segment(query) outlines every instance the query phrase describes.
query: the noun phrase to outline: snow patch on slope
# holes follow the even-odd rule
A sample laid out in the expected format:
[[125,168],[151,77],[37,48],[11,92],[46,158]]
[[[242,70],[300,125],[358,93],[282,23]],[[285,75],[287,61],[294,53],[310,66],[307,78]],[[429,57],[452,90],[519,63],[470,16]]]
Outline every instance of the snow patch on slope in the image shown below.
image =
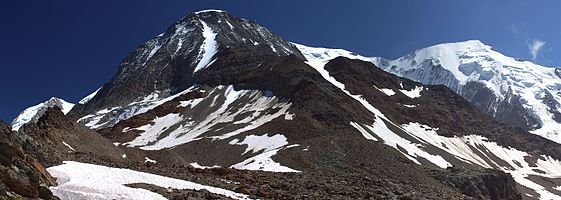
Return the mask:
[[247,159],[237,164],[231,166],[232,168],[244,170],[257,170],[275,172],[300,172],[300,171],[292,169],[288,167],[283,166],[279,163],[272,160],[272,156],[276,155],[280,150],[295,147],[300,145],[290,145],[290,146],[279,148],[261,153],[257,155]]
[[192,163],[189,164],[194,168],[203,169],[219,168],[221,167],[217,165],[211,166],[203,166],[199,164],[196,162]]
[[[447,152],[466,162],[488,168],[500,169],[512,175],[516,182],[532,189],[541,195],[540,199],[557,199],[561,197],[551,193],[542,186],[526,178],[531,175],[556,178],[561,176],[561,162],[545,155],[539,156],[535,165],[528,163],[525,158],[531,156],[527,153],[510,147],[503,147],[494,142],[490,142],[487,138],[477,135],[472,135],[448,138],[437,134],[438,129],[417,123],[412,123],[401,125],[411,136],[416,138],[422,143],[426,145],[431,145]],[[502,162],[496,162],[494,158],[499,158]],[[539,173],[533,170],[541,171],[545,173]]]
[[73,147],[66,143],[67,142],[62,141],[63,145],[64,145],[68,148],[73,151],[76,151]]
[[403,89],[398,91],[402,92],[402,93],[410,98],[416,98],[421,97],[421,91],[423,91],[423,87],[422,86],[418,87],[420,86],[415,86],[415,88],[411,90],[405,90]]
[[58,186],[50,187],[53,194],[63,199],[138,199],[166,199],[162,195],[143,189],[128,187],[124,184],[143,183],[150,184],[166,188],[201,190],[206,190],[212,193],[222,195],[235,199],[249,199],[247,195],[237,193],[223,189],[199,184],[187,181],[126,169],[108,167],[69,161],[65,161],[62,165],[51,167],[46,170],[57,179]]
[[[408,140],[398,135],[389,129],[383,120],[378,117],[373,125],[364,125],[360,126],[364,129],[368,129],[372,133],[373,133],[384,141],[384,143],[394,148],[399,151],[408,158],[418,164],[422,164],[415,158],[421,157],[429,161],[437,166],[441,168],[446,168],[452,166],[451,164],[439,155],[433,155],[429,153],[424,150],[416,143]],[[359,126],[359,125],[355,125],[355,128]]]
[[378,87],[374,85],[375,88],[388,96],[392,96],[395,95],[395,91],[393,89],[389,88],[378,88]]
[[149,158],[150,157],[145,157],[145,159],[144,163],[150,163],[154,164],[158,162],[157,161]]
[[204,21],[200,20],[199,21],[203,27],[203,31],[202,33],[204,38],[205,38],[202,45],[201,45],[198,58],[200,58],[199,62],[195,68],[193,73],[196,73],[198,71],[207,67],[211,61],[212,57],[217,53],[217,47],[218,49],[217,43],[215,39],[217,33],[213,32],[211,28],[204,22]]
[[177,97],[193,91],[197,88],[193,86],[185,90],[176,94],[166,97],[161,97],[164,92],[156,91],[129,104],[125,106],[116,107],[100,110],[95,113],[85,116],[77,120],[78,123],[82,123],[91,129],[98,129],[103,128],[110,127],[114,125],[123,120],[128,119],[136,115],[144,113]]
[[375,137],[367,130],[359,124],[355,122],[350,122],[351,127],[352,126],[360,132],[363,136],[364,137],[368,140],[378,141],[379,140]]
[[[205,138],[216,139],[223,140],[247,131],[252,130],[275,119],[288,116],[288,109],[292,103],[282,102],[275,96],[269,95],[257,90],[242,90],[236,91],[233,86],[219,86],[210,92],[206,97],[182,102],[180,106],[190,109],[202,109],[200,102],[205,101],[215,101],[218,96],[224,99],[224,103],[208,107],[206,104],[203,108],[211,113],[201,118],[194,119],[190,116],[180,116],[176,114],[170,114],[164,118],[154,120],[153,123],[139,127],[128,128],[124,131],[134,130],[138,130],[142,131],[141,136],[126,144],[138,147],[145,150],[159,150],[176,146]],[[217,126],[229,126],[234,127],[234,129],[222,134],[215,135],[211,134],[222,130]],[[237,119],[236,116],[244,116],[244,119]],[[166,132],[165,137],[159,137],[164,132]],[[174,129],[167,129],[173,125]],[[205,136],[202,134],[208,134],[213,136]]]
[[143,131],[140,135],[133,140],[129,142],[122,144],[131,147],[144,146],[150,143],[156,142],[161,133],[167,129],[172,127],[174,125],[183,120],[183,119],[180,115],[175,113],[172,113],[162,117],[158,117],[151,122],[154,124],[147,124],[137,128],[127,129],[126,131],[134,130]]
[[288,145],[287,139],[284,135],[280,134],[272,135],[274,136],[270,136],[266,135],[259,136],[255,135],[250,135],[246,136],[244,140],[240,142],[231,141],[230,144],[241,145],[246,145],[248,146],[242,155],[243,155],[251,151],[252,153],[256,153],[260,151],[269,151]]
[[256,155],[237,164],[231,166],[232,168],[250,170],[256,170],[276,172],[301,172],[287,167],[283,166],[279,163],[275,162],[271,157],[275,155],[281,150],[298,146],[300,145],[296,144],[287,146],[289,144],[286,137],[281,134],[277,134],[270,136],[267,134],[259,136],[257,135],[247,135],[243,141],[236,139],[229,142],[230,145],[247,145],[246,149],[242,155],[249,153],[254,153],[262,152]]

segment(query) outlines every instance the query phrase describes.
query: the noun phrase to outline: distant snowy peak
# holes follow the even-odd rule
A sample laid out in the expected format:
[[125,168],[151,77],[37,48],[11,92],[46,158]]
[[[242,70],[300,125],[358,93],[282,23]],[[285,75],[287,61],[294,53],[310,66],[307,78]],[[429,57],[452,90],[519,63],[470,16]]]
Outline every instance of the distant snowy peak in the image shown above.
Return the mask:
[[12,122],[12,131],[19,131],[20,127],[27,123],[31,122],[35,123],[47,110],[49,108],[56,107],[60,108],[63,113],[66,114],[73,108],[75,104],[67,102],[64,100],[59,98],[53,97],[47,101],[34,106],[30,107],[26,109],[17,116]]
[[298,48],[303,55],[304,55],[308,62],[322,60],[320,61],[326,62],[340,56],[352,59],[357,59],[366,61],[370,61],[374,58],[365,57],[344,49],[335,49],[316,47],[309,47],[301,44],[295,43],[291,43],[293,44]]
[[[548,68],[526,61],[509,57],[502,54],[492,49],[492,47],[484,44],[477,40],[470,40],[470,41],[440,44],[418,50],[395,60],[376,59],[378,66],[388,71],[397,75],[414,79],[426,84],[431,84],[443,82],[455,82],[448,85],[458,92],[462,92],[459,87],[473,81],[480,82],[484,84],[496,94],[502,100],[509,91],[509,86],[514,83],[509,82],[515,77],[521,80],[533,82],[538,81],[542,78],[553,78],[558,80],[560,78],[555,76],[555,72],[554,68]],[[453,80],[442,80],[448,78]],[[527,87],[531,84],[525,84]]]
[[341,49],[318,48],[295,44],[306,57],[313,62],[325,62],[339,56],[372,62],[385,71],[429,85],[445,85],[461,95],[481,110],[497,118],[514,126],[524,128],[536,134],[557,142],[561,144],[561,69],[550,68],[541,66],[528,61],[512,58],[495,51],[492,47],[477,40],[471,40],[462,42],[440,44],[417,50],[395,60],[390,60],[379,57],[366,57]]
[[383,69],[391,73],[427,84],[444,84],[468,100],[480,109],[494,116],[515,126],[525,128],[536,134],[540,135],[561,144],[561,83],[560,69],[544,67],[531,62],[513,58],[506,56],[477,40],[462,42],[440,44],[418,50],[395,60],[374,59],[375,63]]

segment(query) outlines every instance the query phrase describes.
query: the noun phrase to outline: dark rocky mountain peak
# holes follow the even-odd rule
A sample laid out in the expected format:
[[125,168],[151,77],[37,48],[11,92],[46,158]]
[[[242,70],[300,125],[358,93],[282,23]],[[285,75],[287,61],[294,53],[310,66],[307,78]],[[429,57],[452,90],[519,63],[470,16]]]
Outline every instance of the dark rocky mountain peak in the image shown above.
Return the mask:
[[105,108],[126,104],[149,95],[168,96],[184,90],[196,83],[195,78],[218,59],[219,52],[229,50],[244,49],[254,55],[265,55],[284,56],[293,54],[303,59],[302,55],[295,46],[254,21],[240,18],[219,10],[207,10],[192,13],[182,18],[173,24],[163,33],[149,40],[137,48],[121,62],[117,73],[110,82],[106,83],[96,96],[83,106],[79,106],[76,110],[88,112]]

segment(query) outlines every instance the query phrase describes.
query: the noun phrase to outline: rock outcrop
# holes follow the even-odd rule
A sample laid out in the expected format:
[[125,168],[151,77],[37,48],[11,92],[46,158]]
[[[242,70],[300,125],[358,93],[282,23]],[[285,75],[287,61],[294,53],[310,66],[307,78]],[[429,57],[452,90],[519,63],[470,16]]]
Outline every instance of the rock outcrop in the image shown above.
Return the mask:
[[48,187],[56,185],[56,181],[46,170],[41,163],[31,155],[24,151],[21,145],[14,137],[16,133],[11,131],[9,127],[0,121],[0,195],[0,199],[43,199],[50,200],[59,199],[51,193]]
[[456,188],[465,194],[476,199],[485,200],[483,199],[502,200],[518,200],[522,199],[521,195],[518,191],[514,179],[508,174],[497,170],[487,169],[479,169],[477,170],[460,167],[451,167],[445,170],[434,171],[434,176],[444,184],[451,187]]

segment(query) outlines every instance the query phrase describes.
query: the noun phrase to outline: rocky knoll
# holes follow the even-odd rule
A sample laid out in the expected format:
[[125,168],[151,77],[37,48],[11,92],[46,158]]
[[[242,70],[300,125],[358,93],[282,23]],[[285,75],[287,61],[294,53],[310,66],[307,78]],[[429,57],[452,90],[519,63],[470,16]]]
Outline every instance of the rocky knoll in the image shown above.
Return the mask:
[[46,200],[59,199],[52,194],[48,187],[56,184],[55,178],[53,178],[39,162],[31,155],[24,151],[22,147],[15,139],[14,134],[4,122],[0,122],[0,195],[0,199],[48,199]]

